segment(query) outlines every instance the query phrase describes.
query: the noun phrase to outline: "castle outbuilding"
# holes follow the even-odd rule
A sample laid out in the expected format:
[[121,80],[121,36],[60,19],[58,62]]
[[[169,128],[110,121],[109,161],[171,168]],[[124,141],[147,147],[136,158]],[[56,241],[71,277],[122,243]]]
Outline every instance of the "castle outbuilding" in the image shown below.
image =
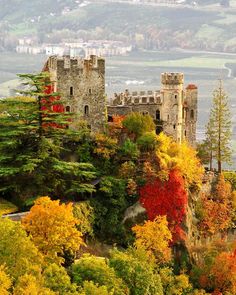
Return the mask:
[[66,56],[61,57],[53,56],[49,57],[44,67],[44,71],[49,71],[54,91],[59,93],[65,103],[64,107],[66,112],[72,112],[76,114],[87,121],[93,132],[99,131],[103,130],[106,123],[111,120],[114,115],[126,115],[132,112],[139,112],[143,114],[148,114],[153,118],[156,125],[156,132],[158,133],[162,131],[168,135],[173,137],[178,143],[187,140],[191,145],[195,145],[196,139],[197,108],[198,94],[197,86],[191,84],[184,88],[184,75],[181,73],[163,73],[161,76],[161,89],[153,91],[136,91],[130,92],[126,90],[122,93],[116,94],[110,99],[111,103],[107,104],[105,97],[105,59],[92,55],[89,59],[73,58]]
[[196,141],[197,106],[198,94],[198,90],[196,86],[192,84],[188,85],[184,90],[184,75],[181,73],[163,73],[161,76],[161,89],[154,91],[141,91],[139,92],[135,91],[130,93],[127,89],[124,93],[115,94],[111,100],[112,102],[108,107],[108,114],[111,118],[114,115],[126,115],[132,112],[140,112],[144,114],[148,114],[153,118],[156,125],[156,130],[158,134],[161,131],[172,137],[178,142],[186,140],[192,145],[194,145]]

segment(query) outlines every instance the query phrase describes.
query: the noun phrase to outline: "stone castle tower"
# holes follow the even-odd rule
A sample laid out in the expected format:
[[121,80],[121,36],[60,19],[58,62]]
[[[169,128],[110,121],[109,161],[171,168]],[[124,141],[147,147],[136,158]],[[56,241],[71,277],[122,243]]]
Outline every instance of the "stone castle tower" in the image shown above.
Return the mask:
[[163,73],[161,76],[161,80],[162,86],[160,94],[162,103],[161,109],[162,111],[163,131],[167,134],[172,136],[177,142],[181,142],[184,140],[188,140],[193,146],[196,140],[197,107],[197,102],[198,94],[197,87],[192,84],[188,85],[184,90],[184,75],[181,73]]
[[88,125],[92,131],[98,131],[103,129],[107,121],[106,114],[105,87],[105,60],[96,56],[90,56],[90,59],[73,58],[66,56],[61,57],[57,56],[52,56],[48,58],[43,70],[50,72],[50,77],[54,91],[58,92],[63,101],[66,112],[72,112],[78,114],[79,117],[87,121]]

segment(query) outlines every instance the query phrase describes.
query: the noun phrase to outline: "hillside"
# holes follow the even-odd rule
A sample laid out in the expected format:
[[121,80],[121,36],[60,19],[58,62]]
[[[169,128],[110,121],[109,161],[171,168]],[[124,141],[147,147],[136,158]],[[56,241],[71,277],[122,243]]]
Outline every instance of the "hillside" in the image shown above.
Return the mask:
[[[215,5],[201,6],[185,5],[165,6],[137,5],[125,3],[121,3],[109,2],[105,4],[101,2],[82,2],[69,0],[65,1],[34,1],[30,3],[24,0],[16,1],[4,1],[0,14],[0,45],[4,49],[13,49],[19,37],[26,36],[30,36],[36,38],[39,43],[59,43],[63,40],[83,38],[84,40],[93,39],[101,39],[120,40],[133,45],[138,48],[151,49],[167,49],[177,47],[192,49],[208,50],[234,52],[236,48],[236,40],[234,35],[236,24],[235,16],[236,12],[233,0],[230,9],[219,7],[218,1],[214,1]],[[212,1],[207,1],[206,4],[212,3]]]

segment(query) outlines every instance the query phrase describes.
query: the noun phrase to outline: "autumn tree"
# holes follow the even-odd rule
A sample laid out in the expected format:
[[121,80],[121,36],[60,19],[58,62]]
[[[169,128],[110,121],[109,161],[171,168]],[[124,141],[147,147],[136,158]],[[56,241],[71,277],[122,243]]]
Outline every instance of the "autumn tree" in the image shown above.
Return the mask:
[[137,225],[132,228],[133,232],[135,233],[136,239],[134,244],[137,249],[145,249],[150,257],[154,257],[157,263],[162,263],[170,261],[171,257],[171,250],[169,246],[172,239],[172,235],[168,228],[168,224],[167,220],[165,216],[156,216],[154,220],[152,221],[149,220],[144,223],[144,225]]
[[40,274],[42,263],[42,257],[38,250],[19,223],[6,219],[0,218],[0,265],[5,265],[5,272],[12,278],[14,284],[18,279],[18,278],[27,273],[36,276]]
[[53,201],[48,197],[41,197],[35,201],[35,205],[31,209],[28,215],[25,216],[22,221],[22,225],[30,235],[34,243],[43,254],[49,259],[61,264],[64,261],[63,256],[66,251],[72,251],[73,254],[83,243],[80,232],[76,228],[77,221],[73,215],[73,211],[72,204],[60,204],[60,200]]
[[180,143],[182,144],[177,143],[171,138],[167,136],[163,133],[160,133],[157,137],[157,142],[156,155],[160,165],[160,169],[169,171],[175,169],[179,170],[181,175],[185,178],[185,186],[199,188],[202,182],[202,178],[204,170],[197,156],[197,151],[194,149],[186,142]]
[[0,266],[0,294],[3,295],[10,295],[10,291],[9,291],[12,284],[10,277],[7,275],[4,269],[4,265]]
[[187,210],[187,193],[186,193],[184,180],[179,171],[177,170],[171,170],[169,174],[169,179],[166,181],[162,181],[158,178],[156,178],[150,182],[148,182],[142,187],[141,187],[139,192],[140,196],[140,202],[146,210],[148,217],[151,221],[156,219],[154,218],[159,215],[163,216],[167,215],[168,225],[171,231],[174,242],[178,241],[184,238],[183,231],[181,225],[185,218]]
[[14,295],[30,295],[28,294],[37,295],[56,295],[58,294],[49,289],[43,286],[42,282],[34,276],[30,274],[23,274],[19,279],[14,289],[13,294]]
[[213,234],[217,232],[221,232],[227,230],[231,224],[232,210],[232,195],[231,186],[229,182],[225,181],[223,174],[220,174],[217,179],[215,186],[210,196],[204,195],[201,196],[200,205],[199,204],[201,213],[199,217],[199,229],[205,234]]
[[224,294],[236,294],[236,257],[234,253],[222,252],[216,258],[212,267],[210,271],[209,277],[210,281],[212,284],[214,289],[219,291],[223,293]]
[[115,154],[117,147],[117,140],[112,138],[111,138],[105,134],[99,133],[98,132],[95,136],[95,144],[94,153],[100,156],[105,159],[109,159]]
[[220,80],[220,84],[218,88],[214,90],[213,95],[213,103],[211,111],[208,125],[207,132],[206,132],[209,137],[210,143],[212,149],[213,157],[217,162],[218,166],[218,172],[221,173],[222,169],[222,163],[227,162],[225,163],[230,163],[231,159],[232,152],[230,147],[231,131],[231,117],[228,104],[228,98],[222,86],[222,82]]

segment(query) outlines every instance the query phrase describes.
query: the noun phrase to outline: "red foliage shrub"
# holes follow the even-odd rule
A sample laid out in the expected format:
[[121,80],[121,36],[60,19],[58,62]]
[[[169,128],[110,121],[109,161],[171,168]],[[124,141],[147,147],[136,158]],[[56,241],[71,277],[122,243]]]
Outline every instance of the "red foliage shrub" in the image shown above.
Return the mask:
[[152,181],[147,183],[141,188],[139,192],[140,196],[140,202],[146,210],[149,219],[154,220],[157,215],[166,215],[173,238],[173,242],[176,242],[184,238],[184,233],[181,227],[181,225],[186,215],[187,193],[184,187],[184,180],[179,171],[177,170],[170,170],[169,177],[168,181],[163,182],[157,178]]

